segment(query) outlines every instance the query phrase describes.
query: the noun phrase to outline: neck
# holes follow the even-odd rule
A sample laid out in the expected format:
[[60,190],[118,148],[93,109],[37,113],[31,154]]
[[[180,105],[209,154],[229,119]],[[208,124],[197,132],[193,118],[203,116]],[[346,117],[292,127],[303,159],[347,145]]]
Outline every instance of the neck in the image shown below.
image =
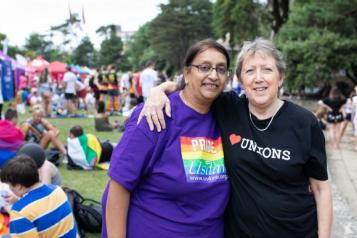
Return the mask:
[[203,114],[208,112],[212,103],[213,102],[203,102],[194,98],[194,96],[186,90],[185,89],[180,92],[180,96],[183,101],[186,105],[199,113]]
[[267,106],[261,106],[261,107],[254,105],[249,102],[248,103],[248,107],[250,112],[259,119],[261,120],[265,119],[270,118],[277,112],[282,105],[283,103],[283,101],[279,99],[276,99],[271,105]]
[[26,188],[23,195],[21,196],[23,196],[29,192],[43,185],[41,182],[38,182],[36,183],[30,187]]

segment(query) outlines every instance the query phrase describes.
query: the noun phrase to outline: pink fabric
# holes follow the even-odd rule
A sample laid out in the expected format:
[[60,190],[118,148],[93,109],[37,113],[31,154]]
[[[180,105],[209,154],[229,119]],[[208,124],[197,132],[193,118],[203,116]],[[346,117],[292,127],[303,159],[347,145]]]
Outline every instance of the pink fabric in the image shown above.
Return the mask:
[[22,141],[22,142],[24,141],[24,137],[21,131],[8,121],[4,120],[0,120],[0,132],[1,130],[0,136],[0,140],[2,140],[9,143],[18,143]]

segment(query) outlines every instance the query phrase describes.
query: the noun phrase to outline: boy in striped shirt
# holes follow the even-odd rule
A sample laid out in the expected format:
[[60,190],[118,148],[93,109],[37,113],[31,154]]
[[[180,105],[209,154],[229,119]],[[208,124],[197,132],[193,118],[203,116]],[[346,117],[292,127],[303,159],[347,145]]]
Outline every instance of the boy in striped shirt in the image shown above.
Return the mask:
[[39,176],[37,167],[34,161],[25,155],[19,155],[8,161],[2,170],[0,177],[2,182],[9,184],[10,188],[14,194],[21,198],[13,204],[10,213],[10,232],[12,238],[33,238],[38,237],[42,238],[49,237],[53,237],[74,238],[79,237],[71,207],[65,194],[61,188],[56,186],[42,184],[39,180]]

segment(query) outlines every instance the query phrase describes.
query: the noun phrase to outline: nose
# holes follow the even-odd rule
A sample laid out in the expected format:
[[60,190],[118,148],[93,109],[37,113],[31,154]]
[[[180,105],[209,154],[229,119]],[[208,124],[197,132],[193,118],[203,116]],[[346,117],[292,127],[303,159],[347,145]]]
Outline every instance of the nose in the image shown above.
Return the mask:
[[208,76],[209,76],[209,78],[213,80],[217,80],[219,77],[218,78],[218,73],[216,68],[212,68]]
[[256,75],[255,80],[256,82],[260,82],[263,81],[263,74],[261,69],[260,68],[256,70]]

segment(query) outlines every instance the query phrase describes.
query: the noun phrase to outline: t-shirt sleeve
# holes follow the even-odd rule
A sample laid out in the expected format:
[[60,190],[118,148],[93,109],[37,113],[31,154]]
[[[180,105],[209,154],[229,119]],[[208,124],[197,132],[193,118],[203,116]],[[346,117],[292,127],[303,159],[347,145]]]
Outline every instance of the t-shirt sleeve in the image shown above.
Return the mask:
[[110,168],[108,173],[111,178],[123,186],[129,191],[133,191],[140,181],[140,179],[146,175],[151,169],[155,160],[153,153],[159,136],[158,132],[151,132],[144,117],[137,126],[137,118],[143,106],[138,106],[127,123],[124,134],[119,143],[116,147],[111,158]]
[[308,176],[318,180],[322,180],[323,181],[328,179],[326,155],[325,144],[325,139],[323,134],[318,124],[317,120],[316,119],[311,127],[310,150],[308,159],[306,164],[305,165],[305,170]]

